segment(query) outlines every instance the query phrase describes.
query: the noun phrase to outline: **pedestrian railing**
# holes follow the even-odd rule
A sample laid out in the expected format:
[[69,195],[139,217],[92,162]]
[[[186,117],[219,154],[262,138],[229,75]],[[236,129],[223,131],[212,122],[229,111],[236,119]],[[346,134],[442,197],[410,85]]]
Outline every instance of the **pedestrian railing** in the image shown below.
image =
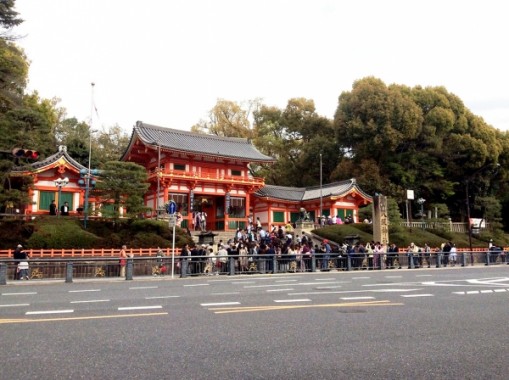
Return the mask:
[[[453,267],[486,266],[509,264],[509,251],[494,251],[474,252],[464,251],[453,255],[442,253],[396,253],[379,255],[355,254],[346,255],[332,254],[328,255],[320,254],[306,256],[270,255],[227,256],[161,257],[132,257],[127,259],[125,279],[130,280],[136,277],[154,277],[175,276],[179,277],[200,276],[253,274],[314,272],[319,271],[350,271],[432,268]],[[118,257],[90,257],[86,258],[41,258],[29,259],[29,280],[61,280],[72,282],[76,279],[120,278],[121,264]],[[8,281],[14,280],[18,277],[17,262],[12,259],[1,259],[0,264],[0,285],[6,285]]]

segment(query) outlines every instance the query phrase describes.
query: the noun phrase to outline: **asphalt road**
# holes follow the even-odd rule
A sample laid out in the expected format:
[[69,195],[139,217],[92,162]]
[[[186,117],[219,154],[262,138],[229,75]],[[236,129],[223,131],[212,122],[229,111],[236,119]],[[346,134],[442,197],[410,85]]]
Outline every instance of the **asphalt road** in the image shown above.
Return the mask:
[[509,375],[508,338],[509,265],[489,267],[375,271],[327,272],[283,275],[217,276],[183,279],[154,278],[129,281],[110,280],[57,283],[16,282],[0,288],[0,349],[3,354],[0,369],[0,379],[28,378],[33,379],[344,379],[507,379]]

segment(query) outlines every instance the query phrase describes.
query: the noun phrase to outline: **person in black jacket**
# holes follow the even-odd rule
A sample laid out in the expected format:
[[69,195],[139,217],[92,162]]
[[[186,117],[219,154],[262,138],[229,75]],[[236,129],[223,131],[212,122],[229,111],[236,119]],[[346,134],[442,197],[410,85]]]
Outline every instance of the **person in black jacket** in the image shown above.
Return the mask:
[[57,206],[54,199],[53,201],[52,199],[52,201],[49,207],[49,214],[52,215],[57,215]]
[[29,259],[27,254],[23,249],[22,245],[18,244],[13,254],[14,264],[15,264],[14,277],[15,280],[19,279],[18,272],[18,265],[21,261]]

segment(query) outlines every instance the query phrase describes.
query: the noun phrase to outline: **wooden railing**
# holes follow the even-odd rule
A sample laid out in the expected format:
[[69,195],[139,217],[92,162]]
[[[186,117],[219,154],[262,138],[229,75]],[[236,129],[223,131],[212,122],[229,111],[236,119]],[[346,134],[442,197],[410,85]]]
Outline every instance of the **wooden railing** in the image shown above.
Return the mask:
[[[82,249],[29,249],[25,250],[31,258],[85,258],[89,257],[94,258],[119,256],[120,248],[104,248]],[[126,250],[128,255],[132,255],[135,257],[156,257],[158,249],[156,248],[129,248]],[[0,250],[0,258],[13,258],[14,249],[9,249],[7,250]],[[173,252],[172,248],[162,248],[164,256],[171,256]],[[181,252],[181,248],[176,248],[174,253],[177,257]]]
[[[187,180],[191,179],[204,180],[212,180],[222,182],[230,183],[232,182],[240,184],[252,184],[263,185],[265,182],[263,178],[257,177],[241,176],[221,175],[217,175],[209,173],[203,173],[186,171],[174,170],[169,170],[160,173],[162,179],[167,178],[183,179]],[[149,179],[153,178],[157,178],[157,170],[153,170],[149,172]]]

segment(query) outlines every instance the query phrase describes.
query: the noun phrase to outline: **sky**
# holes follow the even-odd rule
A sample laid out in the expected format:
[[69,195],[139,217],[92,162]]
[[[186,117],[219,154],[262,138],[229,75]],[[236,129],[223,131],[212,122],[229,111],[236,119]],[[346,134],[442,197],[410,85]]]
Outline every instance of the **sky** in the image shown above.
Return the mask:
[[373,75],[388,85],[394,83],[409,86],[442,86],[462,99],[467,108],[497,129],[509,131],[509,86],[507,40],[509,24],[504,0],[440,0],[417,1],[399,0],[133,0],[16,0],[16,10],[25,21],[13,31],[21,37],[16,43],[23,48],[30,62],[28,91],[37,90],[42,98],[60,98],[59,106],[67,109],[67,115],[106,129],[117,124],[130,134],[136,121],[187,131],[201,120],[208,120],[208,114],[220,98],[242,104],[257,98],[264,104],[284,109],[289,99],[302,97],[313,100],[318,114],[333,119],[340,93],[351,91],[354,81]]

